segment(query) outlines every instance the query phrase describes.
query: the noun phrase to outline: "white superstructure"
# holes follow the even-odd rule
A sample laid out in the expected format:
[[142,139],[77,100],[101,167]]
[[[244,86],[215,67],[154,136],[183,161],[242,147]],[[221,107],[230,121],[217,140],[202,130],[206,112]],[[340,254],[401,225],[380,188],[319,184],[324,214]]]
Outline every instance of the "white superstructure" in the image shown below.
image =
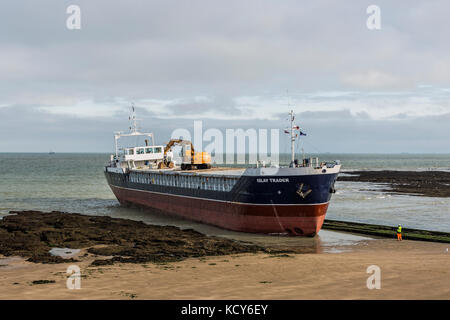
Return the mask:
[[[156,168],[159,162],[163,161],[165,157],[168,158],[173,158],[173,153],[170,151],[164,154],[164,145],[154,145],[154,137],[153,133],[145,132],[139,132],[137,126],[137,120],[135,114],[135,108],[132,104],[132,113],[129,118],[130,122],[130,133],[116,132],[114,135],[114,142],[115,154],[110,158],[115,167],[127,168],[129,169]],[[125,137],[139,137],[150,138],[145,140],[145,146],[127,147],[119,150],[119,140]]]

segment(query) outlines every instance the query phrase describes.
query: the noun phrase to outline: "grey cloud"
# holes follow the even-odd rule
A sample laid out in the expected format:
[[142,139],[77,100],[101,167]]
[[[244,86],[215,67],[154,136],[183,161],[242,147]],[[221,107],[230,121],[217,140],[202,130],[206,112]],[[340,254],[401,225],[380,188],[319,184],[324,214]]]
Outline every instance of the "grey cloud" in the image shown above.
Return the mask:
[[[448,124],[450,120],[450,113],[440,116],[407,118],[399,120],[383,120],[361,119],[357,121],[352,117],[313,118],[301,120],[301,127],[308,135],[301,139],[306,152],[359,152],[378,153],[415,152],[419,153],[434,152],[446,153],[450,148],[450,139],[448,139]],[[111,152],[113,147],[112,132],[120,130],[128,130],[128,118],[121,115],[111,118],[93,118],[83,119],[51,114],[37,110],[35,106],[17,106],[0,108],[0,116],[2,123],[0,130],[0,152],[12,152],[17,151],[39,152],[51,150],[59,152]],[[289,140],[282,130],[287,125],[285,120],[258,120],[246,119],[234,121],[200,118],[203,122],[203,130],[210,128],[217,128],[225,134],[226,129],[247,128],[262,129],[280,129],[280,152],[288,152]],[[175,129],[184,128],[193,133],[193,120],[179,119],[162,119],[150,114],[140,113],[142,131],[151,131],[155,133],[157,143],[167,142]]]
[[[184,119],[159,119],[158,114],[139,105],[140,101],[155,99],[177,102],[168,105],[167,111],[182,116],[192,115],[201,118],[208,113],[242,115],[243,121],[204,120],[214,126],[232,127],[245,126],[284,127],[285,112],[277,122],[256,121],[252,119],[258,112],[251,113],[251,106],[236,105],[237,98],[244,96],[268,96],[268,101],[289,89],[305,111],[299,115],[314,134],[307,139],[315,139],[324,148],[347,150],[399,150],[404,147],[414,151],[419,147],[403,136],[410,126],[423,127],[424,134],[448,147],[448,142],[442,141],[448,134],[439,125],[443,118],[412,118],[401,110],[394,122],[373,120],[367,112],[350,110],[346,101],[353,100],[382,109],[392,107],[391,102],[404,105],[411,99],[422,98],[430,100],[416,108],[441,108],[441,113],[449,110],[449,92],[444,89],[450,87],[450,43],[445,37],[450,31],[448,20],[449,1],[377,1],[382,13],[382,30],[369,32],[365,24],[367,3],[356,1],[305,1],[289,0],[277,2],[267,0],[193,1],[96,0],[58,1],[7,0],[0,3],[0,106],[7,105],[12,107],[0,107],[0,150],[45,149],[52,143],[69,148],[64,142],[71,141],[71,147],[79,151],[104,149],[110,142],[110,132],[126,127],[126,104],[135,99],[146,125],[165,137],[174,128],[186,126]],[[37,111],[40,106],[74,106],[80,101],[91,101],[95,104],[117,104],[123,108],[109,118],[77,118]],[[69,4],[79,4],[82,14],[82,30],[70,31],[65,28],[66,9]],[[316,110],[313,102],[339,104],[332,113]],[[441,145],[423,140],[421,135],[415,137],[424,149],[441,151]],[[39,144],[30,144],[25,132],[39,139]],[[210,102],[200,102],[194,99],[200,96],[212,97]],[[339,133],[340,140],[331,143],[328,138]],[[417,85],[432,85],[429,89],[417,89]],[[398,101],[386,100],[394,96],[398,97]],[[22,117],[21,122],[15,118],[19,113]],[[437,86],[443,89],[439,94],[436,90]],[[390,139],[388,133],[399,138]]]
[[[17,2],[4,0],[1,5],[0,33],[3,56],[17,66],[2,67],[4,84],[13,77],[27,85],[27,90],[66,90],[76,96],[86,94],[109,95],[115,94],[142,97],[150,95],[168,96],[206,93],[211,94],[258,94],[262,91],[282,92],[288,87],[314,89],[351,87],[369,89],[393,75],[396,84],[410,88],[411,82],[449,82],[449,76],[438,67],[449,63],[447,41],[442,41],[441,35],[448,29],[445,12],[446,2],[426,6],[419,2],[397,3],[382,0],[377,4],[382,8],[383,28],[378,33],[369,31],[365,26],[365,4],[355,1],[336,3],[328,1],[305,2],[287,1],[280,4],[269,1],[227,1],[226,6],[214,1],[84,1],[76,1],[82,10],[82,31],[69,31],[65,28],[66,8],[72,1],[42,1],[36,6],[34,1]],[[9,83],[8,87],[13,87],[4,97],[12,97],[20,91]],[[47,85],[36,85],[36,80],[44,80]],[[364,84],[364,78],[369,78],[369,84]],[[370,69],[375,76],[370,80]]]
[[[325,121],[325,122],[342,119],[346,120],[359,119],[364,119],[362,120],[370,119],[370,116],[365,112],[357,112],[353,115],[349,109],[341,108],[343,109],[328,111],[306,111],[298,113],[297,112],[296,119],[297,122],[318,121]],[[277,119],[284,120],[288,118],[286,111],[285,113],[281,113],[277,115]]]
[[195,114],[201,117],[201,115],[212,111],[212,112],[221,114],[225,114],[232,113],[236,115],[242,114],[242,110],[237,106],[235,101],[225,96],[216,96],[211,98],[207,97],[196,98],[192,99],[187,99],[173,103],[167,104],[167,109],[171,111],[178,116],[183,115],[191,115]]
[[303,119],[308,120],[312,119],[317,120],[323,120],[327,121],[335,119],[349,119],[353,117],[350,111],[351,110],[343,109],[342,110],[330,111],[318,111],[316,112],[312,111],[308,111],[302,112],[296,117],[299,119]]

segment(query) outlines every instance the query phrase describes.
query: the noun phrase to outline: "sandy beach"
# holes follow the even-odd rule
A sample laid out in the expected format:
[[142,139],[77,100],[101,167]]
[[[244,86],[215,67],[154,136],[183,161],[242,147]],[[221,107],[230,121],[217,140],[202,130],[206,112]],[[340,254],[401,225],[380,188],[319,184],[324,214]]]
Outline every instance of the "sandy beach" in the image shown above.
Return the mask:
[[[337,253],[282,254],[252,253],[215,257],[193,258],[178,262],[162,264],[147,263],[143,264],[125,263],[118,263],[108,266],[88,266],[96,258],[89,255],[83,257],[85,250],[80,251],[77,258],[81,261],[76,263],[82,270],[81,290],[69,290],[66,286],[67,275],[66,268],[73,263],[51,264],[30,263],[19,257],[3,257],[0,261],[0,299],[450,299],[450,253],[447,244],[413,241],[398,242],[390,239],[379,239],[369,241],[363,241],[351,246],[341,246],[334,248]],[[378,265],[381,269],[381,289],[368,290],[366,283],[369,275],[366,270],[369,265]],[[31,283],[40,280],[49,280],[55,282],[40,284]]]

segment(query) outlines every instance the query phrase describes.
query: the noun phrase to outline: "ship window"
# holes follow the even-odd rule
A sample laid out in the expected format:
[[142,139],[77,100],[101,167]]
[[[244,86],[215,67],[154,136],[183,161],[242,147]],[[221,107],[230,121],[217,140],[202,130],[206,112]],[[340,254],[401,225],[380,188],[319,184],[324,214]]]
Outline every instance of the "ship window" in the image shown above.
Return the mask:
[[133,149],[129,149],[127,150],[129,155],[133,155],[134,154],[134,150]]
[[160,147],[156,147],[155,149],[154,147],[154,152],[157,153],[161,153],[162,152],[162,148]]
[[148,153],[153,153],[153,148],[145,148],[145,153],[150,154]]
[[137,148],[137,154],[144,154],[144,149],[143,148],[139,148],[138,150]]

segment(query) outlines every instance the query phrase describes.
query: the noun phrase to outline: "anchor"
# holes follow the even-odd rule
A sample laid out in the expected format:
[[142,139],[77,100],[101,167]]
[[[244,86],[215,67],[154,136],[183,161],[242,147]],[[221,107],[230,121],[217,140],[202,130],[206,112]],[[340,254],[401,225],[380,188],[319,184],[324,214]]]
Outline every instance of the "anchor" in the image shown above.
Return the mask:
[[312,192],[312,189],[310,189],[305,192],[302,191],[304,184],[302,183],[296,192],[298,195],[304,199]]

